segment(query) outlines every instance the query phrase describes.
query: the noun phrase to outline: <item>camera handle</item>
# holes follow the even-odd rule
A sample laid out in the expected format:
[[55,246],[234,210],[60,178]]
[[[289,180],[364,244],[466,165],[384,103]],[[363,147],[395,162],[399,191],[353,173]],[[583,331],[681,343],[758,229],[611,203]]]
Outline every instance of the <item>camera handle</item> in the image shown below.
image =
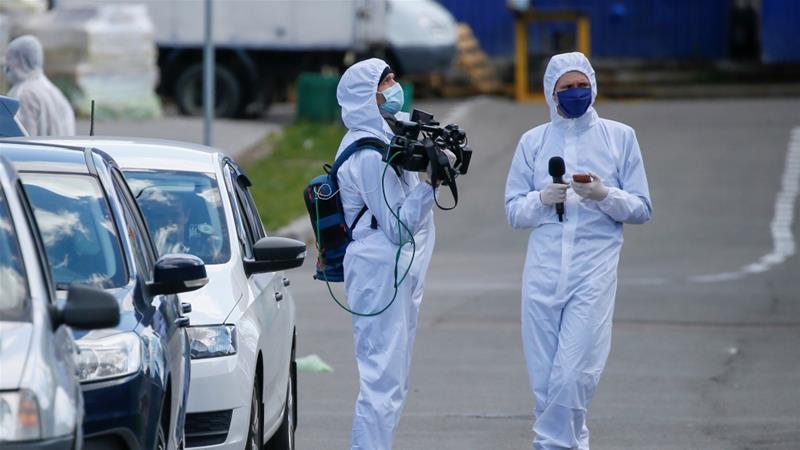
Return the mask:
[[458,205],[458,192],[457,185],[455,180],[457,173],[450,165],[448,158],[444,153],[436,149],[433,140],[429,138],[425,138],[424,143],[425,148],[431,167],[431,181],[433,185],[437,185],[441,181],[442,184],[448,186],[454,198],[454,205],[451,207],[444,207],[439,203],[437,198],[434,198],[437,207],[443,210],[452,210]]

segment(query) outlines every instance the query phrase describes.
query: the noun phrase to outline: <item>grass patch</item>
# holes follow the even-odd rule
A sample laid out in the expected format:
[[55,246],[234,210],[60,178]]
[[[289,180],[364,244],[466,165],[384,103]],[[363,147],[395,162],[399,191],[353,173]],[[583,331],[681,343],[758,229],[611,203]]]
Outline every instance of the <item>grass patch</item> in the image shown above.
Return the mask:
[[305,123],[296,123],[286,127],[281,134],[270,134],[260,146],[270,149],[266,155],[254,161],[244,164],[244,169],[253,183],[251,190],[266,228],[272,232],[289,223],[306,212],[302,194],[304,188],[313,177],[323,173],[322,165],[333,161],[337,149],[346,129],[336,124],[329,125]]

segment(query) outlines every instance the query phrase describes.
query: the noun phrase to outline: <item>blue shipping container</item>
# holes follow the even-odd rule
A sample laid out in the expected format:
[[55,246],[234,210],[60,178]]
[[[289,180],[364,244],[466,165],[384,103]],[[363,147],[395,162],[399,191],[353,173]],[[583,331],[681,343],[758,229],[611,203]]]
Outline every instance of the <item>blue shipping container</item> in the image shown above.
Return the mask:
[[[701,2],[694,0],[532,0],[532,8],[543,10],[578,10],[590,16],[591,24],[592,52],[594,56],[651,59],[692,60],[719,59],[727,56],[727,26],[730,9],[730,0],[705,0]],[[457,20],[469,23],[487,53],[497,56],[513,55],[514,43],[513,17],[502,0],[439,0],[443,5],[451,11]],[[562,24],[531,26],[531,49],[535,50],[554,41],[546,36],[571,31],[575,28]],[[546,53],[553,49],[541,48]]]
[[438,0],[442,5],[451,12],[457,21],[469,24],[480,43],[484,51],[492,55],[512,55],[514,48],[514,23],[512,13],[506,8],[504,0]]
[[800,62],[800,0],[763,0],[761,19],[761,58],[764,63]]

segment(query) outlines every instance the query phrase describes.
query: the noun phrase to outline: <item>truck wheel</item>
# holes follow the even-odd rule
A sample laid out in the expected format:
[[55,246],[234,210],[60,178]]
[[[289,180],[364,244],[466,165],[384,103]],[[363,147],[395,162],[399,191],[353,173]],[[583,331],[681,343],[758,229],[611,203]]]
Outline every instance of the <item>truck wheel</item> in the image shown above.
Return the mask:
[[[219,64],[215,68],[215,117],[237,117],[242,113],[243,105],[242,87],[239,80],[231,70]],[[180,112],[185,115],[196,116],[203,116],[203,65],[198,63],[188,67],[177,79],[175,83],[175,98]]]

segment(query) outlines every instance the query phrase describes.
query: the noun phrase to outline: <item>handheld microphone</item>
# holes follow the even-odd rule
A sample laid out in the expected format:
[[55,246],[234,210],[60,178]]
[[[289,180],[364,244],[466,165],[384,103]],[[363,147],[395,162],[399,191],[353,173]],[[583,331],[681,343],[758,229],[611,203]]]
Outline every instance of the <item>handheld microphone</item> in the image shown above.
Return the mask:
[[[565,173],[565,165],[564,160],[560,157],[557,156],[550,158],[548,168],[549,174],[553,179],[553,183],[564,184],[563,177]],[[564,203],[558,203],[555,205],[557,214],[558,214],[559,222],[563,222],[564,210]]]

